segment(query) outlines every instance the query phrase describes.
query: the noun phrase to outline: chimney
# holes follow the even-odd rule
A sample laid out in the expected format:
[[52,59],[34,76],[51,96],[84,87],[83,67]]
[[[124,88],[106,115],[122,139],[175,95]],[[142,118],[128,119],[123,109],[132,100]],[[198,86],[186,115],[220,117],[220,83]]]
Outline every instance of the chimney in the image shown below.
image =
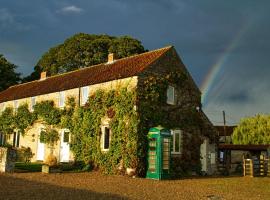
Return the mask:
[[109,64],[114,62],[115,61],[115,57],[114,53],[109,53],[108,56],[108,62],[106,63],[110,63]]
[[47,76],[46,70],[45,72],[41,72],[40,76],[40,80],[45,80]]

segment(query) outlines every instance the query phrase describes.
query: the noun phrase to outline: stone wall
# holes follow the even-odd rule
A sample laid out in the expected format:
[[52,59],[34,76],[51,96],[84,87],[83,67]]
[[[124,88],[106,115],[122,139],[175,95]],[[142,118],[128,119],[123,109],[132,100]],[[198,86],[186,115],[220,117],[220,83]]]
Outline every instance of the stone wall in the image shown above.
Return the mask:
[[[143,90],[144,83],[150,76],[159,77],[166,77],[170,73],[178,73],[184,75],[186,79],[185,79],[184,83],[177,83],[169,80],[169,85],[172,85],[175,89],[175,93],[176,101],[174,105],[165,104],[159,105],[159,108],[166,110],[166,115],[163,117],[168,121],[174,122],[174,126],[169,128],[182,130],[184,133],[182,139],[182,153],[173,155],[173,164],[175,169],[181,168],[178,173],[185,171],[199,171],[200,165],[200,146],[203,142],[204,137],[212,134],[216,134],[212,128],[213,126],[201,110],[201,93],[191,76],[182,62],[174,48],[172,48],[165,54],[139,75],[138,80],[138,91]],[[152,126],[157,126],[158,124],[152,124]],[[167,128],[165,124],[161,124]],[[143,116],[143,109],[141,113]]]
[[[32,152],[34,155],[31,160],[32,162],[37,161],[38,142],[40,133],[42,128],[44,128],[42,121],[36,121],[33,125],[27,129],[24,135],[20,137],[20,143],[19,147],[30,147]],[[136,88],[137,84],[137,76],[111,81],[103,83],[92,85],[89,86],[89,95],[93,94],[98,90],[104,90],[106,91],[114,89],[116,90],[125,87],[131,90],[132,89]],[[40,95],[36,97],[36,102],[46,101],[47,100],[53,101],[57,107],[59,104],[59,92],[54,93]],[[65,90],[65,100],[69,97],[75,98],[76,103],[79,104],[79,88],[73,88],[75,89]],[[60,147],[61,145],[60,140],[54,145],[54,154],[60,161]],[[30,110],[31,97],[18,100],[18,105],[22,105],[24,103],[28,104]],[[10,144],[13,144],[13,134],[10,134],[6,141]],[[50,149],[45,143],[45,159],[50,153]],[[10,102],[5,102],[5,106],[13,107],[14,105],[13,101],[8,101]],[[69,159],[70,161],[74,160],[74,155],[70,150],[69,155]],[[62,129],[58,129],[59,135]]]
[[14,170],[15,163],[16,157],[16,151],[10,148],[0,147],[0,172],[13,172]]

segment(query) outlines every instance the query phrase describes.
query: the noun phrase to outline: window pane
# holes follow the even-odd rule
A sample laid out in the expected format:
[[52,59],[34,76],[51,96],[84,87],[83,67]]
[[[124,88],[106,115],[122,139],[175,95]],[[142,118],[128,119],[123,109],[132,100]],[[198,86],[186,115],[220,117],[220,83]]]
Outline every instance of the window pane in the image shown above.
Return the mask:
[[45,135],[44,136],[45,133],[43,129],[40,133],[40,138],[39,136],[40,143],[44,143],[44,139]]
[[16,145],[16,139],[17,135],[15,131],[13,134],[13,147],[17,146]]
[[18,132],[17,135],[16,143],[16,147],[19,147],[20,141],[20,132]]
[[175,148],[175,152],[180,152],[180,133],[179,132],[175,132],[175,138],[174,136],[175,139],[174,144]]
[[168,86],[167,93],[167,103],[173,104],[174,102],[174,87],[170,86]]
[[170,159],[169,155],[170,147],[170,142],[168,138],[164,138],[163,143],[163,169],[169,169],[169,161]]
[[82,103],[83,105],[87,102],[89,93],[88,88],[89,87],[83,87],[82,90]]
[[107,127],[105,127],[104,138],[104,149],[109,149],[110,137],[110,129]]
[[63,137],[63,142],[68,143],[69,141],[69,132],[64,132],[64,137],[63,135],[64,139]]
[[64,92],[60,92],[59,102],[59,106],[62,107],[64,106],[65,99],[65,95]]

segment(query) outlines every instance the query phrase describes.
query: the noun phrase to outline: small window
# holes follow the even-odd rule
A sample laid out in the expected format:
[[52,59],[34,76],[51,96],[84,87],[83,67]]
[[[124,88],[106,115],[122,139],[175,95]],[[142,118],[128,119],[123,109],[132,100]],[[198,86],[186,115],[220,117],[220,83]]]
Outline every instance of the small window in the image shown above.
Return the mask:
[[172,86],[168,86],[167,91],[167,103],[173,105],[175,104],[175,88]]
[[5,137],[3,136],[6,136],[2,133],[0,133],[0,146],[3,146],[5,143]]
[[85,105],[88,100],[89,92],[89,87],[88,86],[86,87],[82,87],[81,90],[81,105]]
[[14,103],[14,110],[16,113],[19,105],[18,100],[15,100]]
[[180,130],[172,130],[173,138],[173,149],[172,153],[179,154],[181,154],[181,147],[182,135],[182,131]]
[[45,129],[42,128],[39,136],[39,143],[45,143]]
[[62,91],[60,92],[59,93],[59,105],[60,109],[62,107],[64,107],[65,103],[65,93],[66,92]]
[[13,147],[19,147],[20,145],[20,132],[14,132],[13,137]]
[[68,131],[65,131],[63,137],[63,142],[65,143],[69,143],[69,135],[70,135]]
[[34,107],[36,104],[36,97],[31,97],[31,108],[30,106],[31,111],[34,111]]
[[108,151],[110,146],[111,134],[111,128],[110,130],[109,126],[103,126],[102,129],[102,139],[101,146],[103,151]]

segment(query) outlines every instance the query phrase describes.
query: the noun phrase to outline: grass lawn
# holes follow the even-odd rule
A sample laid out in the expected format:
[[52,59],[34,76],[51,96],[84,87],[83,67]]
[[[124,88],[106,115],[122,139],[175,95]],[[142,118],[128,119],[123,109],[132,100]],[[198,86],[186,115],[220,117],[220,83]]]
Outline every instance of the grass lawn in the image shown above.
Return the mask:
[[30,163],[19,162],[15,163],[15,171],[26,172],[41,172],[42,168],[42,163]]
[[[15,172],[41,172],[42,170],[42,163],[38,162],[30,163],[21,162],[17,162],[16,164],[15,162]],[[74,166],[69,163],[61,163],[60,166],[61,170],[65,172],[76,172],[83,171],[83,167],[81,166]]]
[[219,200],[223,199],[244,200],[270,200],[270,178],[250,178],[236,177],[214,178],[201,178],[174,180],[159,181],[139,178],[132,178],[120,176],[109,176],[103,175],[97,172],[89,172],[87,173],[65,173],[53,174],[31,173],[0,174],[0,184],[1,192],[0,199],[156,199],[164,199],[168,200],[173,199],[208,199]]

